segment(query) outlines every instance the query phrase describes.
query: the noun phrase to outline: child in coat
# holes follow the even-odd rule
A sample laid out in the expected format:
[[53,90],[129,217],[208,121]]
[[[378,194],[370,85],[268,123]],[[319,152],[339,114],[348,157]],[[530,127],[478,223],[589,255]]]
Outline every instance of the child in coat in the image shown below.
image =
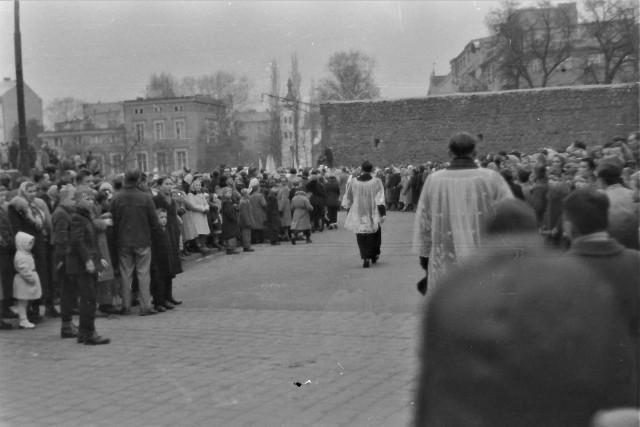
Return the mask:
[[17,273],[14,277],[13,284],[13,292],[14,296],[18,301],[19,327],[23,329],[31,329],[36,326],[27,319],[27,305],[29,300],[35,300],[41,298],[42,292],[40,280],[35,268],[35,262],[31,252],[36,238],[24,232],[18,232],[15,239],[16,253],[14,259],[14,266]]

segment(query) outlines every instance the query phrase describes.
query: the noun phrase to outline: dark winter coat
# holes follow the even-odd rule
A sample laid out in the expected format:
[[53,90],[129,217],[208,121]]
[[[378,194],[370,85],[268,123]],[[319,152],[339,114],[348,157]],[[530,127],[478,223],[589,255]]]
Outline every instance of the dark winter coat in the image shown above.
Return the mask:
[[222,230],[221,239],[224,240],[232,239],[237,237],[239,233],[239,221],[238,206],[233,204],[231,200],[225,199],[222,202]]
[[239,205],[239,226],[244,229],[255,229],[255,224],[252,213],[252,208],[248,198],[241,198]]
[[114,196],[111,205],[111,212],[113,215],[113,226],[115,243],[119,247],[137,247],[142,248],[151,246],[151,232],[156,233],[160,231],[160,227],[155,210],[154,202],[151,195],[133,184],[126,184],[123,189]]
[[268,229],[278,231],[281,226],[281,219],[280,212],[278,204],[278,194],[271,192],[267,199],[266,217],[267,219]]
[[173,278],[177,274],[174,270],[176,266],[172,259],[172,252],[171,241],[168,227],[165,227],[162,231],[154,235],[152,241],[152,265],[151,267],[159,277],[165,278],[169,277]]
[[325,195],[326,197],[325,202],[327,207],[336,207],[340,206],[340,186],[335,176],[330,176],[327,183],[324,186]]
[[101,267],[101,255],[97,238],[97,231],[91,217],[91,213],[87,208],[80,206],[76,206],[71,217],[71,222],[68,235],[69,239],[66,260],[66,270],[67,274],[86,274],[86,263],[90,260],[92,260],[97,272]]

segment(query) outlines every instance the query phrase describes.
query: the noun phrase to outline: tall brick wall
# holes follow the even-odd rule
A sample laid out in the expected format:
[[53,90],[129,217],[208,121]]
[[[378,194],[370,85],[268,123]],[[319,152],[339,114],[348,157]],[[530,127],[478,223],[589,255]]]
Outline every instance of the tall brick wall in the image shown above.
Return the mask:
[[388,101],[343,102],[322,104],[322,145],[332,147],[337,165],[355,165],[367,159],[381,166],[393,163],[422,163],[428,160],[447,160],[447,141],[454,132],[465,131],[485,136],[477,151],[484,154],[514,149],[528,154],[542,147],[565,148],[574,140],[582,140],[589,146],[603,143],[615,135],[625,135],[639,128],[639,84],[635,84],[565,87],[482,93],[446,95]]

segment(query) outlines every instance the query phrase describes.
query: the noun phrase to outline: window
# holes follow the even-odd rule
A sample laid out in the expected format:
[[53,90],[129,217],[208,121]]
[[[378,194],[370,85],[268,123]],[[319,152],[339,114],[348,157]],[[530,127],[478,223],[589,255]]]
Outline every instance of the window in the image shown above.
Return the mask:
[[288,139],[288,132],[284,132],[284,139]]
[[137,109],[135,109],[134,112],[134,114],[143,114],[144,110],[141,108]]
[[166,152],[159,152],[157,153],[156,154],[156,166],[160,172],[166,172],[168,169],[168,161]]
[[185,124],[184,120],[176,120],[175,123],[175,138],[178,139],[185,139],[186,135],[185,134]]
[[144,139],[144,123],[135,123],[135,131],[137,139],[140,141]]
[[175,112],[179,112],[183,111],[183,106],[175,106],[174,109]]
[[62,142],[61,138],[57,137],[55,138],[54,139],[54,146],[60,147],[62,146]]
[[154,107],[154,112],[157,113],[161,113],[163,112],[163,108],[161,107]]
[[137,153],[136,154],[136,168],[143,172],[148,172],[147,153],[145,152],[139,152]]
[[164,122],[162,121],[155,121],[154,124],[155,140],[160,140],[165,139],[164,126]]
[[116,174],[124,172],[123,158],[121,153],[111,153],[110,156],[111,170],[113,174]]
[[175,152],[176,160],[176,169],[181,169],[188,168],[188,154],[186,150],[180,150]]
[[78,146],[82,144],[82,137],[80,136],[76,136],[75,139],[75,145]]

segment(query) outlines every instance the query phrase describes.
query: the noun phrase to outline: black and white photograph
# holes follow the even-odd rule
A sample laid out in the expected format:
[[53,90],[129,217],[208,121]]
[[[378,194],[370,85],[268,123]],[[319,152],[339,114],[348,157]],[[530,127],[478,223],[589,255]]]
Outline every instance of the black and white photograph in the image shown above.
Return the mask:
[[636,0],[203,1],[1,0],[0,5],[0,427],[218,427],[640,427],[640,3]]

